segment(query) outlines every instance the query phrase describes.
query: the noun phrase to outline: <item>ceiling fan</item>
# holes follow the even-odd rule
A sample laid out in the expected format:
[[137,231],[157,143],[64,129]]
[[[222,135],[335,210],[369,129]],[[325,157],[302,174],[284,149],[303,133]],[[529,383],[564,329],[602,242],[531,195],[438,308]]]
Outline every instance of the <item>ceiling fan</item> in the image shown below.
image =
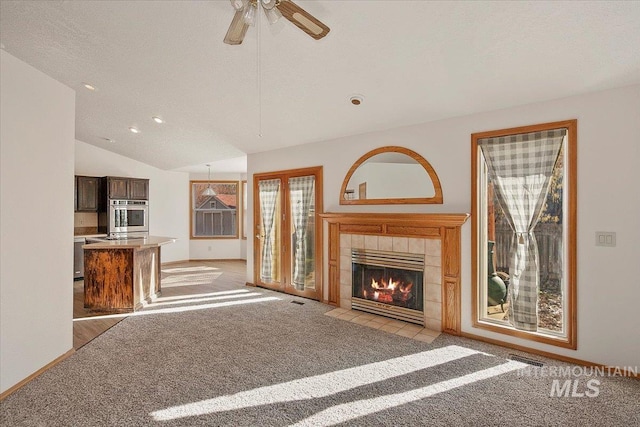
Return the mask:
[[224,43],[232,45],[237,45],[242,43],[248,27],[255,25],[257,10],[261,6],[270,24],[275,23],[279,18],[283,16],[303,31],[316,40],[320,39],[327,35],[330,29],[323,23],[290,0],[229,0],[236,11],[229,28],[224,39]]

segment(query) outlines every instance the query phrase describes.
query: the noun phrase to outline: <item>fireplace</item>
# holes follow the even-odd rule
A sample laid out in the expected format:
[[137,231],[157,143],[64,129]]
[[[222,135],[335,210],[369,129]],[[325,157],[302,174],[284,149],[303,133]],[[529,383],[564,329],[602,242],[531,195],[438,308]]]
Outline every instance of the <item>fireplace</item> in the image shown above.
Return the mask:
[[[363,310],[362,305],[368,305],[367,311],[375,310],[381,303],[360,298],[353,297],[353,265],[351,257],[353,249],[396,252],[412,254],[424,259],[423,284],[422,290],[424,315],[422,319],[413,321],[435,331],[442,331],[460,336],[461,330],[460,290],[461,270],[461,228],[470,215],[466,214],[422,214],[326,212],[320,215],[328,225],[328,288],[325,294],[326,301],[342,308]],[[380,314],[387,316],[394,313],[412,309],[392,306],[393,308]]]
[[352,308],[401,320],[424,325],[424,303],[423,290],[425,263],[425,258],[423,254],[419,254],[374,250],[352,249],[351,253],[352,271],[352,295],[351,302]]

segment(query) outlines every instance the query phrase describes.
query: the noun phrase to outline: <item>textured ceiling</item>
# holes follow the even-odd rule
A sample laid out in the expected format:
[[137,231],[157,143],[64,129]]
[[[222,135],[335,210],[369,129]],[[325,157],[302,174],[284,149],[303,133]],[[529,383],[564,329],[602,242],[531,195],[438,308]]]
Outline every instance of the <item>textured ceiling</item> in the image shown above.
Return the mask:
[[[190,170],[211,162],[240,157],[245,154],[491,110],[621,86],[640,83],[640,2],[475,2],[298,0],[298,4],[332,28],[328,36],[317,42],[284,19],[270,27],[263,18],[257,27],[249,29],[243,45],[229,46],[222,42],[234,12],[228,0],[206,1],[0,1],[0,38],[5,50],[77,91],[76,138],[164,169]],[[347,101],[353,93],[364,94],[364,103],[357,108]],[[86,91],[81,82],[89,82],[98,88],[97,92]],[[158,126],[150,118],[156,114],[167,121]],[[142,132],[136,136],[128,131],[129,126],[137,126]]]

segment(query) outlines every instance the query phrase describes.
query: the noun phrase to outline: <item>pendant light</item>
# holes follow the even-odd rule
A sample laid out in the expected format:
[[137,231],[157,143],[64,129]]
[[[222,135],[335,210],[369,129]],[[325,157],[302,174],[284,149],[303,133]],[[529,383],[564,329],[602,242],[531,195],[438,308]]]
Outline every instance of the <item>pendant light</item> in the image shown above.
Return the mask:
[[208,184],[207,188],[203,191],[202,195],[205,196],[216,196],[216,192],[212,189],[211,185],[210,170],[210,166],[209,164],[205,165],[208,167]]

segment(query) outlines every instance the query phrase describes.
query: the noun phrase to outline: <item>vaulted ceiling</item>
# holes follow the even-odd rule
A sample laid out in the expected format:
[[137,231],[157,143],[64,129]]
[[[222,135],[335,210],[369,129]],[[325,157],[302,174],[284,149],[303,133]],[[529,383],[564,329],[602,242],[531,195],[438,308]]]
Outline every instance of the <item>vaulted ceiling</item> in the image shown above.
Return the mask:
[[[444,2],[389,0],[299,0],[295,2],[332,28],[328,36],[316,42],[285,19],[271,26],[262,15],[240,46],[229,46],[222,42],[235,11],[228,0],[196,1],[0,1],[0,40],[5,50],[77,91],[76,139],[164,169],[204,171],[202,164],[267,150],[503,108],[609,88],[640,83],[640,2],[482,2]],[[348,101],[353,94],[364,95],[364,102],[356,107]],[[163,125],[152,122],[152,115],[165,119]],[[82,83],[89,83],[98,89],[89,92]],[[133,125],[142,132],[134,134],[127,129]]]

